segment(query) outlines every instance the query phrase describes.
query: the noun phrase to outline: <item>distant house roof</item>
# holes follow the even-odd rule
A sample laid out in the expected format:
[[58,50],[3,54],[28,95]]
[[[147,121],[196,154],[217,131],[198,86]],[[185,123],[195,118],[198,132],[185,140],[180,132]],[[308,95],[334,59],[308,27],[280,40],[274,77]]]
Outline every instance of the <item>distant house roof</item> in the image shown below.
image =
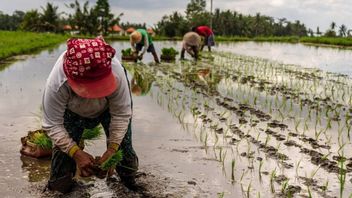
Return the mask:
[[111,27],[111,31],[116,32],[120,32],[124,30],[120,27],[121,26],[116,25],[115,25]]
[[63,28],[63,30],[72,30],[72,27],[69,25],[64,25]]
[[131,33],[135,31],[135,28],[131,27],[126,30],[127,33]]

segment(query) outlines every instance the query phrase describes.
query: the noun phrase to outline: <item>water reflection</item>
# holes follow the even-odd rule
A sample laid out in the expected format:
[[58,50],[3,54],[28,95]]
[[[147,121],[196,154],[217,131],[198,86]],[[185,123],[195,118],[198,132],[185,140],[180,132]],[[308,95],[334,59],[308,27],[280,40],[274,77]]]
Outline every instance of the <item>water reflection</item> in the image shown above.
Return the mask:
[[137,70],[137,67],[134,71],[133,77],[131,81],[131,89],[133,94],[137,96],[143,96],[147,95],[150,91],[152,86],[152,84],[155,80],[154,76],[153,76],[149,73],[143,71],[143,69],[139,68]]
[[48,179],[50,174],[50,158],[42,159],[37,159],[21,155],[20,159],[22,162],[22,170],[27,173],[28,173],[28,181],[31,182],[40,182]]
[[201,85],[209,88],[210,89],[215,89],[223,77],[222,75],[214,72],[209,68],[197,68],[193,66],[189,66],[191,67],[184,67],[182,71],[182,73],[186,82],[195,82],[199,85]]
[[227,43],[221,42],[216,50],[232,52],[238,54],[257,57],[274,60],[282,62],[286,64],[293,64],[300,65],[304,67],[308,67],[317,68],[321,69],[325,71],[334,72],[344,74],[352,76],[352,50],[349,50],[337,48],[332,48],[312,46],[305,45],[301,44],[279,43],[271,43],[265,42],[261,43],[255,42],[229,42]]

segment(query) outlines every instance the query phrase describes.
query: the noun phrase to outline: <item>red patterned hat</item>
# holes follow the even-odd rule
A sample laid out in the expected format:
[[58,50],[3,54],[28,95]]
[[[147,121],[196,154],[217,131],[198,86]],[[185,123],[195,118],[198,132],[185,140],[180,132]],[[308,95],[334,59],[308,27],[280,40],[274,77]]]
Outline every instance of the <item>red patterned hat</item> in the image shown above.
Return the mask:
[[117,82],[115,77],[112,72],[111,61],[115,54],[115,50],[101,38],[93,39],[78,39],[72,38],[67,41],[67,51],[65,55],[63,67],[64,67],[64,71],[68,79],[68,83],[75,93],[84,98],[101,98],[112,94],[117,88]]

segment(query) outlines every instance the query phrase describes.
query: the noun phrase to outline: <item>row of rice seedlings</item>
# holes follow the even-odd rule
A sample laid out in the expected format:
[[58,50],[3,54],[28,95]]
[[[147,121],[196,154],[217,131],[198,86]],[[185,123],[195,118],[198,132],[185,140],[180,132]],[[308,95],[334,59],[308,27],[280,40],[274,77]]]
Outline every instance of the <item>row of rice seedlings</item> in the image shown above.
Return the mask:
[[[219,154],[220,158],[223,158],[222,156],[224,155],[222,154],[221,153],[223,153],[221,149],[220,151],[220,155]],[[222,161],[224,160],[219,160]]]
[[[331,119],[328,119],[327,125],[327,129],[330,129],[331,127]],[[295,126],[297,132],[298,130],[298,126],[301,121],[300,119],[297,121],[295,121],[296,125]],[[318,131],[320,132],[316,132],[316,139],[318,139],[323,130]],[[342,126],[340,129],[339,127],[339,139],[341,139],[341,136],[343,128]],[[305,120],[304,129],[306,130],[308,128],[307,125],[307,120]],[[342,178],[341,181],[343,181],[343,177],[344,179],[343,175],[338,178]],[[339,121],[338,124],[340,125]],[[339,169],[342,170],[342,169],[343,168]],[[343,183],[345,182],[340,182]],[[343,186],[342,184],[341,186]],[[312,91],[312,88],[311,89]],[[297,174],[298,176],[298,173]]]
[[[327,133],[326,132],[327,130],[320,129],[319,132],[316,130],[315,135],[315,139],[318,139],[323,132]],[[305,132],[308,128],[308,119],[305,119],[304,126],[302,134],[305,134]],[[331,122],[332,120],[330,116],[328,119],[328,120],[326,129],[330,129],[331,127]],[[318,119],[320,120],[320,115],[319,114],[317,110],[317,121]],[[311,111],[309,110],[308,118],[310,118]],[[283,113],[279,110],[282,119],[282,117]],[[285,103],[283,101],[283,105],[280,105],[284,107],[285,107]],[[243,102],[246,103],[247,103],[245,99]],[[337,114],[339,114],[339,112],[334,112]],[[316,122],[319,123],[320,125],[321,121],[318,121],[320,122]],[[296,118],[298,117],[296,116],[292,116]],[[338,119],[338,124],[340,123]],[[296,126],[296,131],[297,129],[297,124]],[[271,108],[269,107],[269,109],[273,109]],[[272,104],[271,102],[270,104]],[[302,108],[302,105],[301,106]],[[350,130],[350,127],[349,128]]]

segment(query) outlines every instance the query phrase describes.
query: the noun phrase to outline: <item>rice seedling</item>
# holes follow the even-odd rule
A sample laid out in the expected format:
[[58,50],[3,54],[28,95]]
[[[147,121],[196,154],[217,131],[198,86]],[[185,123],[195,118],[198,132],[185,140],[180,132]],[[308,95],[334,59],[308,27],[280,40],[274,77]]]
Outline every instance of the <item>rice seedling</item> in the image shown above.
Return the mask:
[[[287,189],[289,180],[288,179],[286,180],[282,183],[281,189],[281,193],[283,194],[286,194]],[[293,195],[287,195],[287,197],[291,197]],[[291,193],[289,192],[288,192],[289,194]]]
[[250,198],[251,186],[252,181],[251,181],[248,186],[247,189],[247,198]]
[[28,140],[43,149],[51,149],[53,145],[51,139],[42,131],[37,131],[32,134],[29,135],[29,139]]
[[270,188],[272,193],[275,193],[275,190],[274,181],[276,177],[276,169],[275,169],[271,172],[270,177]]
[[261,160],[259,166],[258,173],[260,181],[262,180],[262,167],[264,163],[263,160]]
[[301,122],[302,121],[298,118],[297,120],[296,117],[294,121],[295,123],[295,131],[298,132],[299,132],[298,129]]
[[327,179],[324,184],[323,188],[323,192],[326,193],[327,190],[329,185],[329,179]]
[[218,194],[218,198],[224,198],[225,193],[223,192],[219,193]]
[[249,170],[244,171],[246,170],[242,170],[242,173],[240,179],[240,181],[241,183],[244,177],[248,171]]
[[344,197],[343,196],[343,192],[345,187],[346,178],[345,161],[346,160],[342,159],[338,162],[339,166],[339,171],[338,178],[340,186],[339,185],[340,189],[340,198]]
[[84,131],[83,131],[81,139],[84,140],[95,140],[100,138],[102,134],[102,129],[104,128],[100,125],[97,126],[92,129],[84,129]]
[[269,135],[267,135],[265,141],[265,145],[264,143],[265,147],[267,147],[269,140],[270,142],[271,136]]
[[114,168],[122,161],[123,157],[123,152],[124,151],[120,150],[118,151],[114,154],[111,157],[101,164],[100,168],[105,171],[110,170],[108,169]]
[[231,181],[234,182],[235,182],[235,170],[236,162],[234,158],[231,163]]

